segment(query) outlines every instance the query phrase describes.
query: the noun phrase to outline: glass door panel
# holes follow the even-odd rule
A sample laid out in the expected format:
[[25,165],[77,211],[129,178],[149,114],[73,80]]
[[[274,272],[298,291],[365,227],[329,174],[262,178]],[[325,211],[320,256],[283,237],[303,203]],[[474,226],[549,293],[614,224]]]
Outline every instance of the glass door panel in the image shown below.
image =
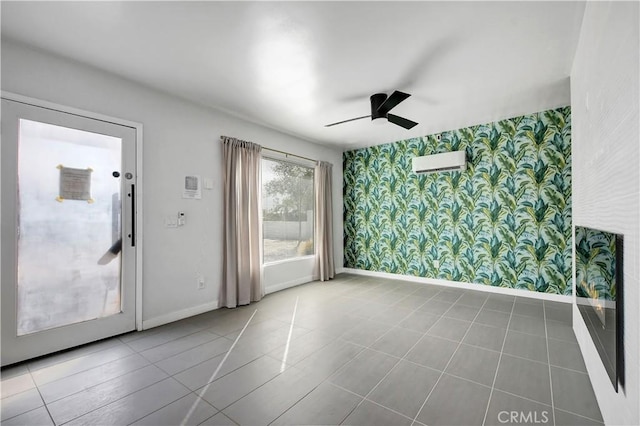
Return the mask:
[[[18,174],[19,195],[17,334],[22,335],[61,326],[103,317],[121,312],[120,293],[120,253],[109,259],[109,250],[120,238],[120,178],[112,175],[121,171],[121,138],[24,119],[20,119]],[[86,186],[88,194],[75,195],[75,199],[67,199],[60,193],[69,169],[78,169],[85,180],[77,185]]]

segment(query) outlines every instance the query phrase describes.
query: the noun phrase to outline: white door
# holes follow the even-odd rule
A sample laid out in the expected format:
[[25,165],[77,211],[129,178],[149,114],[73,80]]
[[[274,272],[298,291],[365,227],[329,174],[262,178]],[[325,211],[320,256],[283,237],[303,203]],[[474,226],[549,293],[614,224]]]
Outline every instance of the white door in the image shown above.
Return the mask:
[[135,237],[136,132],[133,128],[2,98],[1,241],[1,287],[1,364],[5,365],[130,331],[135,329]]

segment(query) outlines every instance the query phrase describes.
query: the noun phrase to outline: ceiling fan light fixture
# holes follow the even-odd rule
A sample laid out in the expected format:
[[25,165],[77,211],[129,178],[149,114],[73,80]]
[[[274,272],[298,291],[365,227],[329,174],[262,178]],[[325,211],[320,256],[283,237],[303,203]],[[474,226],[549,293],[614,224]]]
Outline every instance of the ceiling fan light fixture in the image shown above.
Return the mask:
[[370,95],[371,110],[371,114],[366,116],[362,116],[325,125],[325,127],[331,127],[336,125],[371,117],[372,122],[379,124],[385,124],[387,121],[406,129],[411,129],[419,123],[388,113],[400,103],[412,95],[395,90],[389,97],[384,93],[377,93],[371,96]]

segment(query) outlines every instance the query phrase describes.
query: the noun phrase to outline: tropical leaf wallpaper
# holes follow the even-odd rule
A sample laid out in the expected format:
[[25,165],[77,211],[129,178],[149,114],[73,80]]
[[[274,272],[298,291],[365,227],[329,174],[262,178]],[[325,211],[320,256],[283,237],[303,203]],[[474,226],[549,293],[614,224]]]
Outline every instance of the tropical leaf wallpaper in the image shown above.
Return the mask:
[[584,227],[576,226],[575,231],[576,257],[576,292],[578,297],[616,301],[616,235],[614,234]]
[[[343,153],[344,231],[344,267],[568,295],[571,291],[571,124],[570,106],[442,133],[439,139],[432,135]],[[412,172],[412,157],[466,149],[468,163],[466,172],[445,172],[419,176]]]

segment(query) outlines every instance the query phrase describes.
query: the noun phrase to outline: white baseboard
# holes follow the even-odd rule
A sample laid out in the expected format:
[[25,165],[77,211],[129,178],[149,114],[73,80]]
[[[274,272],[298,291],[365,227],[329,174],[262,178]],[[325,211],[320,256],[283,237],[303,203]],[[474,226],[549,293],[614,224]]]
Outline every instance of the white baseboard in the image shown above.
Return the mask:
[[282,283],[271,285],[265,288],[265,294],[268,294],[272,293],[289,288],[299,285],[311,282],[317,280],[318,278],[311,275],[303,277],[297,279]]
[[335,274],[337,274],[345,272],[345,268],[343,267],[336,267],[335,270]]
[[214,310],[218,308],[218,301],[216,300],[211,302],[178,311],[176,311],[153,318],[147,320],[143,320],[142,325],[143,330],[156,327],[190,317]]
[[573,296],[552,294],[519,289],[515,289],[462,282],[453,281],[430,278],[405,275],[382,272],[364,270],[349,268],[343,268],[343,272],[358,275],[407,281],[416,283],[437,285],[451,287],[481,291],[500,294],[546,300],[564,303],[573,303]]

